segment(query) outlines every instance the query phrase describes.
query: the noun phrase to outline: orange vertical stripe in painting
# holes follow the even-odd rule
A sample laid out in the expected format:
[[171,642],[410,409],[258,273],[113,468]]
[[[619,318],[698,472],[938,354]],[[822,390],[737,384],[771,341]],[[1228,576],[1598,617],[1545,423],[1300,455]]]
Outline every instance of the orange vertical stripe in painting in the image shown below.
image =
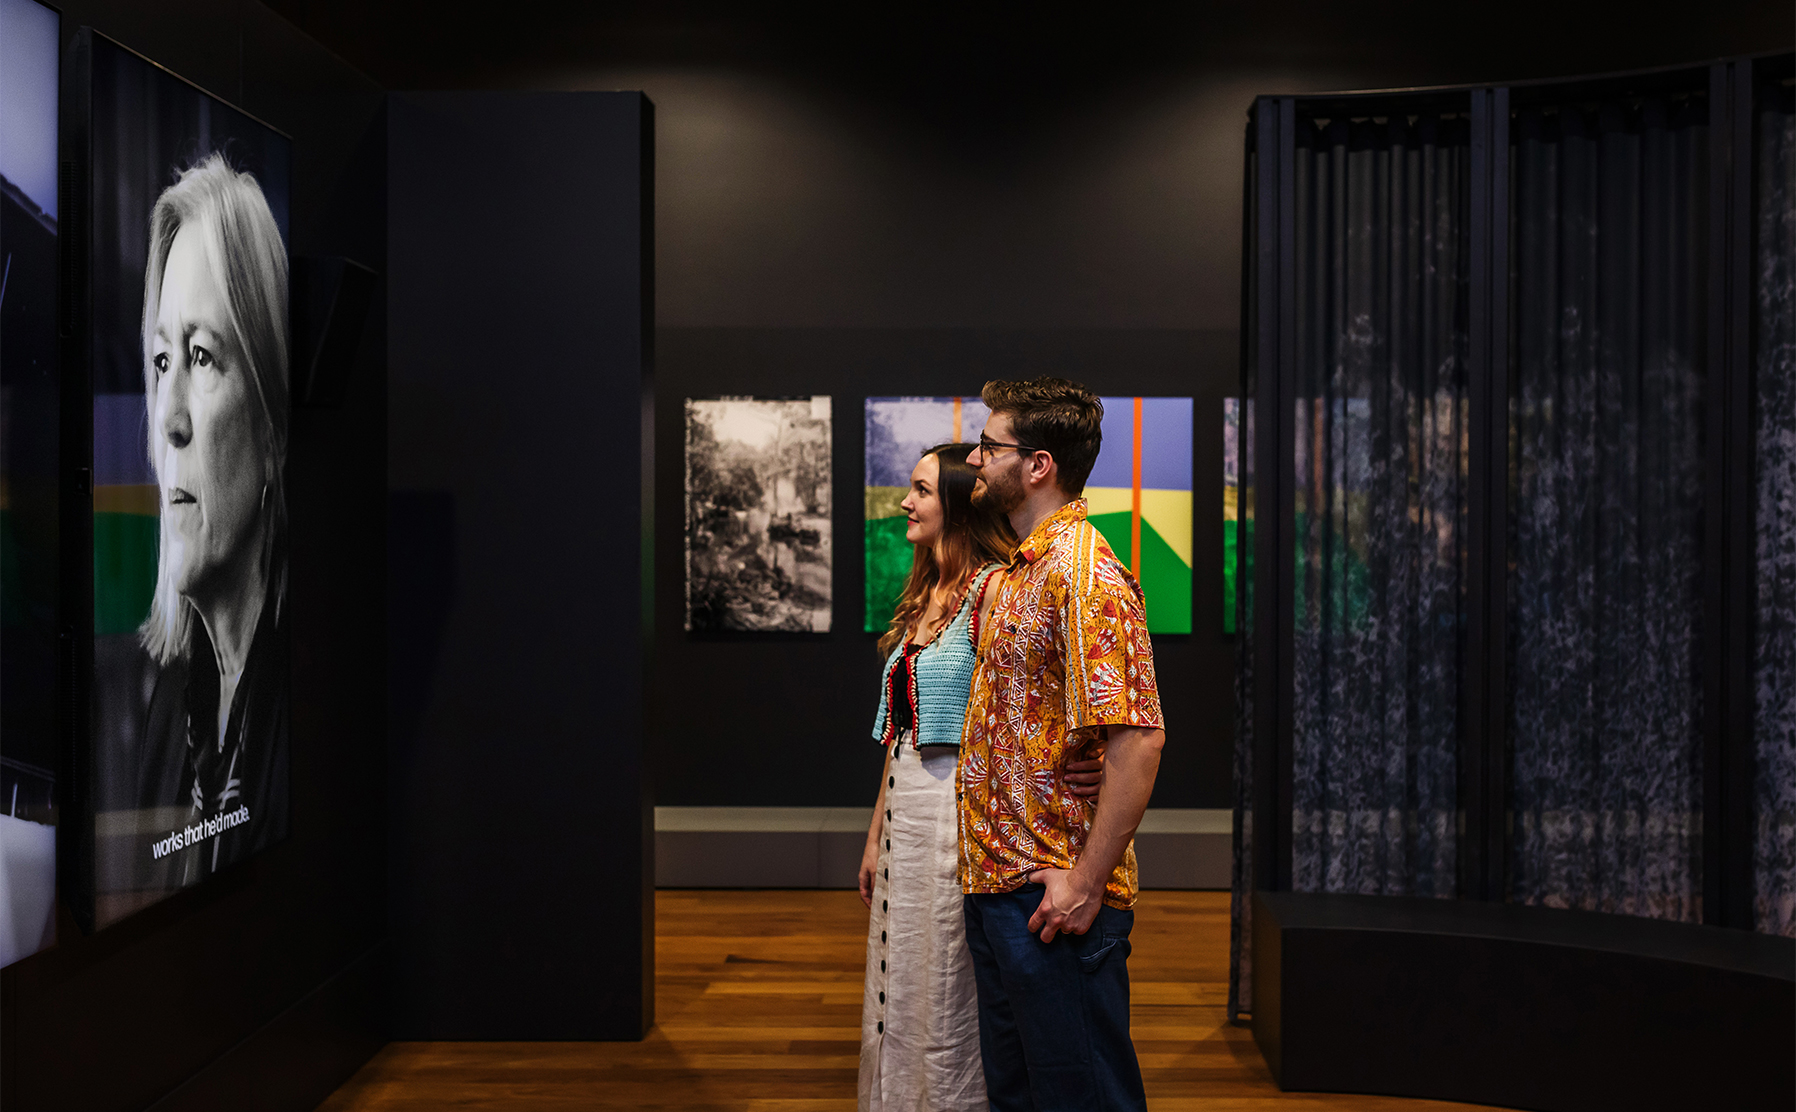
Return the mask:
[[952,399],[952,422],[953,430],[952,443],[962,443],[962,400],[959,396]]
[[1141,574],[1142,475],[1141,461],[1142,445],[1142,416],[1143,398],[1135,397],[1133,401],[1132,499],[1131,524],[1131,569],[1138,581]]

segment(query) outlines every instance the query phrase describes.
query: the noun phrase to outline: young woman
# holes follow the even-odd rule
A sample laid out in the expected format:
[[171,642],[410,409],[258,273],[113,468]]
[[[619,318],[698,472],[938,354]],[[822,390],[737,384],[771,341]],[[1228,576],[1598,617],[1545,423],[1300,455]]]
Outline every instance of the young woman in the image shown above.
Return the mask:
[[[948,444],[928,449],[913,470],[909,492],[901,504],[909,520],[906,537],[915,547],[913,566],[880,649],[886,658],[874,735],[886,750],[885,767],[859,873],[860,894],[870,909],[858,1098],[860,1112],[983,1112],[988,1108],[981,1057],[973,970],[966,946],[958,871],[958,815],[954,781],[958,750],[983,618],[990,613],[997,573],[1009,560],[1018,542],[1004,518],[972,504],[975,474],[965,461],[974,444]],[[1101,764],[1091,761],[1069,765],[1066,780],[1076,795],[1095,796]]]

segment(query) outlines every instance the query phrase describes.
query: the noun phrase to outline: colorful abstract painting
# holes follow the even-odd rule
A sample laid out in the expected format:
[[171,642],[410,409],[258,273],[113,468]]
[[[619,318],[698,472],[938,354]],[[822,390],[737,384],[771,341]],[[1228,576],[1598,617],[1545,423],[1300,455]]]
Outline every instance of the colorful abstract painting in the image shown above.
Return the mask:
[[1223,633],[1228,634],[1236,633],[1237,619],[1238,531],[1240,492],[1240,398],[1224,398],[1223,429],[1224,437],[1223,542]]
[[[1190,633],[1192,620],[1193,406],[1192,398],[1105,397],[1104,447],[1085,488],[1091,521],[1142,584],[1147,600],[1149,630],[1158,633]],[[923,450],[935,444],[976,441],[990,413],[976,397],[875,397],[866,401],[865,630],[885,630],[912,560],[911,546],[904,540],[906,519],[899,505],[907,490],[910,472]]]
[[1149,632],[1186,634],[1192,631],[1193,537],[1193,399],[1188,397],[1104,397],[1103,447],[1085,488],[1090,520],[1139,581],[1145,594]]
[[865,468],[865,630],[876,633],[887,628],[912,562],[912,548],[905,539],[906,517],[900,506],[909,485],[911,471],[924,450],[939,444],[977,441],[990,412],[976,397],[875,397],[866,399]]

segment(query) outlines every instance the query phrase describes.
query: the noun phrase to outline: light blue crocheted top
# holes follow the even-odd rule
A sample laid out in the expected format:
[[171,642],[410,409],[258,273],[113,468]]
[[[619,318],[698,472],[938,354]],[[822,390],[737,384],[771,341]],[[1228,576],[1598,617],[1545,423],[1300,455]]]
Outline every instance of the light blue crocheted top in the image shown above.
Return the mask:
[[[1002,565],[992,564],[978,572],[952,621],[929,643],[917,652],[915,661],[917,716],[915,743],[918,747],[937,745],[959,746],[977,653],[971,629],[979,600],[988,580]],[[901,643],[890,655],[882,673],[880,702],[872,737],[887,743],[888,706],[892,672],[904,655],[905,646]]]

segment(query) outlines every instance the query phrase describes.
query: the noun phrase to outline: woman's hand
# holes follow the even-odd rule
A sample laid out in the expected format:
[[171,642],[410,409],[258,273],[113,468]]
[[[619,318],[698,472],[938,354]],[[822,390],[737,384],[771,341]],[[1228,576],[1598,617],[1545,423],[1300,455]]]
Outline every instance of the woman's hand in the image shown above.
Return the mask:
[[858,873],[858,884],[860,896],[866,906],[871,907],[874,884],[878,866],[879,848],[878,837],[869,837],[866,843]]
[[1101,750],[1087,758],[1067,762],[1063,770],[1062,777],[1070,793],[1078,798],[1090,800],[1095,803],[1101,788],[1103,777],[1103,754]]
[[890,781],[893,755],[892,749],[886,749],[879,790],[870,820],[863,856],[858,873],[858,888],[864,904],[871,908],[874,883],[883,831],[882,815],[885,811],[886,789]]

